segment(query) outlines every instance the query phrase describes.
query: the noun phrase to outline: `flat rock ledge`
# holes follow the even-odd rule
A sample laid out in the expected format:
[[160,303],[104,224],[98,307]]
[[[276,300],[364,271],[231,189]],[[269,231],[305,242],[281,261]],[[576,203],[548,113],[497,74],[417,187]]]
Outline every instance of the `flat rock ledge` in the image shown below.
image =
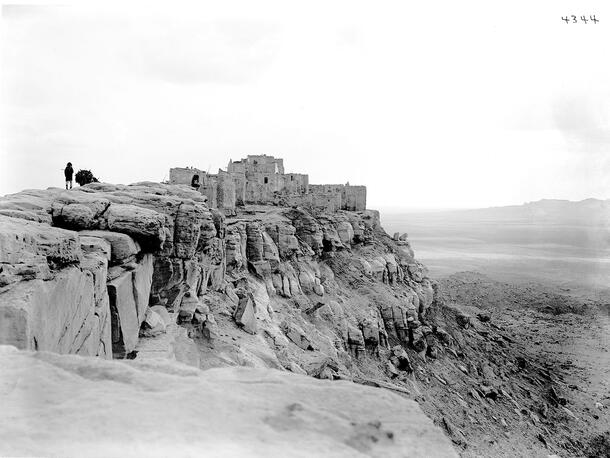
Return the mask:
[[385,457],[458,457],[449,441],[414,402],[386,390],[358,385],[344,381],[327,381],[276,370],[235,367],[202,371],[170,360],[113,361],[69,355],[23,351],[11,346],[0,346],[0,398],[3,414],[0,418],[0,456],[122,457],[139,456],[214,456],[353,457],[364,456]]

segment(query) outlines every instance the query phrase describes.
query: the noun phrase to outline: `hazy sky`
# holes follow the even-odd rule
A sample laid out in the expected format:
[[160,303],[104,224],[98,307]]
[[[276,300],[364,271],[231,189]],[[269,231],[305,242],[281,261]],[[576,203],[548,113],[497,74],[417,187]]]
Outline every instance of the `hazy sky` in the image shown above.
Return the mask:
[[[310,173],[310,183],[349,183],[368,185],[369,207],[473,207],[512,204],[544,198],[610,198],[610,3],[606,1],[560,1],[462,2],[437,0],[433,2],[205,2],[199,8],[145,5],[126,7],[119,2],[101,9],[64,6],[6,6],[2,9],[2,131],[0,165],[0,195],[34,187],[63,186],[63,166],[70,160],[77,169],[90,169],[105,182],[124,183],[168,178],[169,167],[190,165],[215,172],[231,159],[262,153],[283,157],[287,171]],[[566,24],[560,17],[596,14],[599,24]]]

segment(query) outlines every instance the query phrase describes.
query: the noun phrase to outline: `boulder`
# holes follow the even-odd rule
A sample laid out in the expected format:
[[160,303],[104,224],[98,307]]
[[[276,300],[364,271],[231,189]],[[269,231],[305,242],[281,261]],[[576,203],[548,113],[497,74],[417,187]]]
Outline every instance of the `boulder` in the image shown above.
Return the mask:
[[313,289],[314,293],[319,296],[324,296],[324,291],[325,293],[324,287],[318,278],[315,278],[314,280]]
[[411,345],[415,351],[419,353],[424,352],[427,348],[427,342],[426,337],[423,332],[421,327],[412,330],[412,334]]
[[150,307],[150,310],[155,313],[162,319],[166,326],[170,324],[172,324],[173,321],[170,314],[166,308],[162,306],[158,305]]
[[307,337],[305,333],[300,327],[293,323],[285,321],[287,322],[282,323],[281,327],[284,332],[288,338],[290,340],[300,348],[304,350],[314,350],[311,340]]
[[185,293],[182,298],[179,309],[178,314],[178,323],[190,323],[193,319],[195,312],[200,305],[200,303],[194,291],[190,290]]
[[166,329],[166,323],[162,317],[157,313],[151,309],[147,309],[144,320],[141,325],[140,334],[141,337],[153,337],[165,333]]
[[386,360],[386,370],[388,374],[391,378],[396,378],[399,374],[398,370],[395,365],[392,361],[388,360],[387,362]]
[[236,308],[234,314],[234,318],[237,324],[245,331],[250,334],[256,334],[258,330],[255,309],[255,305],[251,295],[247,295],[240,297],[239,303]]
[[402,346],[399,345],[392,347],[392,355],[391,360],[396,368],[403,371],[407,371],[411,372],[413,369],[410,359],[408,355]]

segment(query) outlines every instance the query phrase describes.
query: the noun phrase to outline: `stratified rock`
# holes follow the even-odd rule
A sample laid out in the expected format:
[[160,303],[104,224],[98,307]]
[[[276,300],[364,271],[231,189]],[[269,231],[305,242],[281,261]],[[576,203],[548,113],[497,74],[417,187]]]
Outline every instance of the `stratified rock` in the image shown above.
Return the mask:
[[142,243],[146,243],[155,249],[160,249],[167,235],[164,230],[165,224],[165,216],[155,211],[133,205],[129,205],[111,204],[105,215],[107,221],[108,229],[112,231],[128,234],[138,240]]
[[421,282],[423,279],[423,273],[421,268],[419,264],[414,263],[408,265],[408,270],[410,275],[413,280],[417,282]]
[[294,255],[300,251],[299,243],[295,235],[296,231],[295,227],[286,222],[278,222],[276,223],[267,225],[266,230],[278,247],[278,251],[281,259],[286,260],[291,259]]
[[345,247],[335,228],[330,221],[323,221],[322,230],[322,239],[324,251],[334,251]]
[[278,248],[270,235],[264,231],[262,231],[263,245],[263,260],[270,262],[272,267],[277,267],[280,261],[279,252]]
[[354,238],[354,231],[352,226],[348,221],[343,221],[338,223],[337,228],[337,233],[340,239],[343,244],[349,247],[352,243]]
[[148,254],[131,270],[125,271],[107,284],[112,322],[112,343],[114,356],[120,358],[134,350],[137,343],[140,326],[144,319],[152,281],[153,267],[153,260],[152,255]]
[[369,262],[371,269],[372,275],[377,281],[387,282],[387,267],[386,269],[387,262],[385,258],[381,255],[369,260]]
[[211,240],[218,235],[214,222],[213,215],[202,205],[198,203],[181,202],[174,217],[174,232],[172,241],[173,247],[172,255],[180,258],[187,259],[194,257],[198,247],[204,249],[209,246]]
[[99,237],[87,236],[81,234],[79,238],[80,240],[80,245],[83,253],[99,253],[103,255],[109,262],[111,259],[111,245],[106,239]]
[[263,238],[259,224],[252,223],[248,223],[246,227],[247,240],[247,244],[246,248],[247,258],[249,262],[253,263],[264,260],[263,253]]
[[77,193],[64,193],[58,196],[52,202],[50,210],[53,222],[53,225],[73,230],[94,229],[107,229],[107,223],[104,214],[110,205],[110,201],[103,197],[79,192]]
[[[34,194],[35,206],[19,208],[15,197],[3,210],[17,213],[22,224],[31,224],[27,218],[44,219],[44,214],[52,215],[54,224],[85,230],[63,234],[74,241],[76,255],[71,260],[49,257],[43,252],[34,252],[36,263],[25,264],[15,259],[1,269],[0,277],[16,279],[14,283],[39,279],[52,280],[72,266],[93,282],[91,301],[94,313],[82,318],[85,327],[93,332],[75,336],[73,342],[79,352],[109,355],[113,346],[117,357],[134,356],[139,332],[148,336],[159,333],[157,317],[164,316],[176,337],[176,326],[185,331],[179,341],[193,343],[192,338],[204,339],[219,338],[223,346],[201,346],[194,358],[191,344],[186,360],[198,364],[214,365],[218,357],[223,363],[282,367],[307,368],[306,357],[325,354],[342,364],[324,366],[315,376],[334,379],[352,371],[353,358],[368,352],[368,358],[386,357],[389,342],[435,352],[437,335],[419,328],[435,295],[425,269],[409,255],[407,241],[393,241],[380,229],[378,212],[321,212],[299,208],[257,207],[238,209],[238,215],[224,216],[221,211],[207,208],[201,195],[187,187],[145,183],[128,186],[98,183],[68,192],[57,190]],[[227,316],[250,334],[261,334],[259,339],[230,331],[237,341],[227,341]],[[107,351],[102,348],[104,339],[113,341]],[[221,359],[214,348],[228,349]],[[277,356],[285,350],[287,357]]]
[[94,230],[96,231],[83,231],[79,232],[79,236],[93,237],[97,237],[105,240],[111,244],[111,263],[116,264],[122,262],[126,259],[136,255],[141,251],[140,245],[136,242],[128,235],[116,232],[104,231]]
[[303,210],[295,209],[287,213],[287,216],[292,220],[292,224],[296,230],[296,235],[313,250],[314,253],[321,254],[323,249],[323,233],[318,222],[313,217]]
[[239,271],[245,266],[247,261],[246,254],[246,239],[247,241],[245,225],[241,223],[235,225],[229,226],[226,233],[225,244],[225,249],[227,270],[230,272],[234,270]]
[[375,349],[379,346],[380,342],[380,334],[379,321],[376,319],[368,319],[361,324],[362,330],[362,334],[364,339],[365,347]]
[[137,343],[140,325],[137,314],[137,310],[133,292],[133,284],[131,272],[125,272],[125,273],[107,284],[108,290],[112,322],[112,344],[115,357],[122,357],[134,350]]
[[364,352],[365,348],[365,344],[364,337],[360,329],[355,326],[351,324],[348,324],[348,330],[347,343],[349,348],[353,353],[357,357]]
[[[78,353],[95,356],[100,345],[100,340],[109,348],[111,342],[102,340],[109,336],[102,332],[103,328],[95,316],[96,306],[107,307],[105,302],[96,304],[94,277],[90,274],[85,276],[79,268],[71,267],[62,270],[51,279],[45,281],[38,279],[16,283],[2,293],[0,304],[0,344],[10,344],[22,349],[41,350],[62,353]],[[88,341],[85,349],[81,348],[91,333],[95,341]],[[109,351],[103,356],[110,356],[113,354]]]
[[305,266],[304,265],[302,269],[299,273],[299,280],[302,290],[306,293],[313,292],[315,280],[316,280],[315,275],[310,269]]
[[140,323],[142,322],[144,315],[149,304],[149,300],[152,281],[154,262],[153,254],[147,253],[138,262],[137,267],[132,272],[133,289],[134,297],[138,319]]
[[57,188],[44,190],[36,189],[25,190],[18,193],[5,196],[0,199],[0,215],[37,222],[52,224],[51,211],[51,201],[58,195],[64,191],[62,189]]
[[0,216],[0,262],[3,266],[0,276],[0,286],[24,279],[43,278],[51,278],[49,267],[58,267],[79,263],[82,258],[82,253],[77,235],[73,232],[55,228],[51,228],[45,224],[18,219]]

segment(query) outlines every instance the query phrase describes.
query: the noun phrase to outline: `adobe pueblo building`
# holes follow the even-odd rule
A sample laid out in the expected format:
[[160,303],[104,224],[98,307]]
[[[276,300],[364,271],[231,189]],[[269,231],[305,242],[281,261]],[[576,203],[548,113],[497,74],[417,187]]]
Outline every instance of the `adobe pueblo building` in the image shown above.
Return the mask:
[[340,210],[361,211],[366,210],[366,187],[340,184],[311,185],[307,174],[293,173],[285,173],[283,159],[265,155],[250,155],[238,161],[230,161],[226,171],[219,170],[217,174],[211,174],[196,168],[191,167],[170,169],[170,184],[184,184],[190,186],[194,176],[198,175],[200,186],[199,191],[206,196],[210,207],[220,209],[229,214],[234,213],[235,207],[248,204],[294,206],[299,206],[314,210],[333,212]]

